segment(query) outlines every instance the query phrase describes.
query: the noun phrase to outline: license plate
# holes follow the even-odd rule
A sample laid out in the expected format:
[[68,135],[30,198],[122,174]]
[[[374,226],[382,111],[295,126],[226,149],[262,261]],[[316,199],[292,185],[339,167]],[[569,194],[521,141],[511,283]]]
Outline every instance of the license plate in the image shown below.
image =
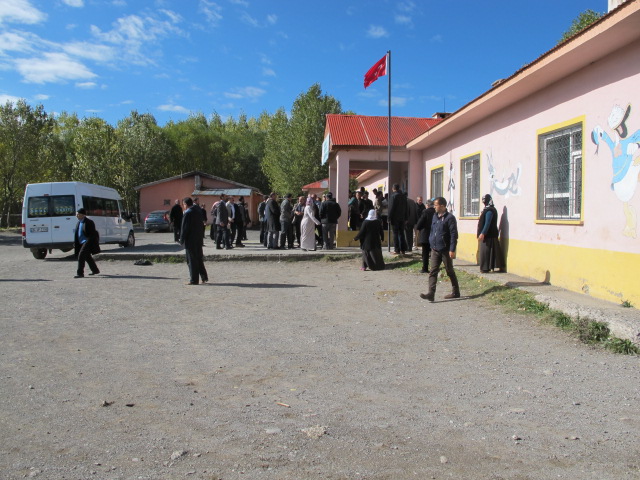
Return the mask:
[[31,227],[30,230],[31,233],[48,232],[48,227],[46,226],[40,226],[38,227]]

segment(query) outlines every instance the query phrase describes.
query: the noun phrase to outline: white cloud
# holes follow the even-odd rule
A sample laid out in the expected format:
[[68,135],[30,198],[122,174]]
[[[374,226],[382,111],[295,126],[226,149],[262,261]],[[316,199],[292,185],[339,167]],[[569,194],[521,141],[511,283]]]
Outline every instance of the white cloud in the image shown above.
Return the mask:
[[0,94],[0,105],[4,105],[9,102],[15,105],[18,101],[22,99],[22,98],[9,95],[5,94]]
[[84,5],[84,0],[62,0],[65,4],[71,7],[83,7]]
[[0,25],[4,22],[9,23],[36,24],[44,21],[48,17],[45,13],[32,6],[29,0],[0,0]]
[[412,18],[409,16],[400,14],[396,14],[398,15],[395,15],[395,21],[397,24],[406,25],[411,25],[412,23]]
[[430,38],[430,42],[435,43],[442,43],[443,41],[443,37],[441,34],[437,34]]
[[75,86],[82,89],[92,89],[96,87],[98,85],[94,82],[78,82],[80,83],[76,83]]
[[42,94],[38,94],[34,96],[35,101],[36,100],[46,100],[50,98],[50,95]]
[[172,112],[179,113],[187,115],[191,113],[192,112],[188,109],[182,106],[170,104],[166,104],[164,105],[160,105],[157,110],[168,112]]
[[381,26],[379,26],[371,25],[368,30],[367,32],[367,36],[373,38],[379,38],[388,37],[389,35],[385,28]]
[[274,25],[276,24],[278,19],[277,15],[273,14],[269,14],[271,15],[267,15],[267,23],[270,25]]
[[230,0],[230,3],[237,5],[239,5],[246,8],[249,7],[249,2],[245,0]]
[[182,35],[184,33],[172,22],[176,18],[182,18],[178,16],[170,17],[170,21],[159,20],[149,16],[141,17],[137,15],[130,15],[118,19],[113,25],[114,29],[104,32],[93,24],[91,30],[94,36],[103,42],[107,42],[119,47],[122,51],[122,58],[126,61],[136,64],[143,65],[152,64],[155,62],[146,55],[144,51],[146,46],[156,43],[162,38],[166,37],[172,34]]
[[413,1],[409,0],[406,0],[398,2],[397,7],[399,11],[407,12],[411,12],[415,9],[416,5]]
[[65,52],[76,57],[88,59],[98,62],[108,62],[114,59],[116,55],[114,48],[106,45],[84,42],[75,42],[77,43],[64,44],[62,47]]
[[237,87],[228,92],[224,93],[225,97],[233,99],[245,99],[256,100],[260,97],[266,93],[266,91],[260,88],[256,87]]
[[214,26],[217,26],[223,18],[221,13],[223,9],[218,4],[212,1],[208,0],[200,0],[199,7],[199,12],[203,13],[208,23]]
[[274,70],[270,68],[263,67],[262,72],[263,75],[266,76],[276,77],[276,74]]
[[180,23],[183,21],[183,17],[179,14],[170,10],[162,9],[163,10],[159,10],[166,15],[171,21],[171,22],[175,24]]
[[253,27],[257,27],[260,25],[259,24],[258,20],[248,14],[247,12],[243,12],[241,16],[241,21]]
[[21,74],[26,82],[31,83],[41,84],[49,82],[58,83],[62,83],[68,80],[88,80],[97,76],[86,67],[86,66],[63,53],[46,53],[40,58],[28,58],[18,59],[15,61],[18,72]]
[[[409,99],[405,97],[393,97],[392,95],[391,100],[391,104],[393,108],[393,106],[404,107]],[[388,106],[388,100],[384,99],[385,100],[380,100],[378,103],[379,106]]]
[[0,35],[0,53],[8,51],[23,52],[28,52],[33,50],[32,46],[34,42],[33,36],[25,32],[5,32]]

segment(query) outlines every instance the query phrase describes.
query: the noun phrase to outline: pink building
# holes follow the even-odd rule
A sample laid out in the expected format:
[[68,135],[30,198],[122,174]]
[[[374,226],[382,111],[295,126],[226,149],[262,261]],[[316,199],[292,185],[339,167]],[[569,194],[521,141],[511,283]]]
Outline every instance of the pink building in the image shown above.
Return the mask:
[[[500,214],[501,235],[510,272],[615,302],[627,301],[637,307],[640,303],[640,246],[637,216],[640,211],[640,197],[637,193],[640,171],[640,112],[633,107],[640,104],[640,1],[629,1],[620,5],[584,31],[559,45],[524,67],[460,109],[407,142],[402,148],[394,147],[391,182],[404,184],[409,196],[445,196],[457,218],[460,234],[458,253],[460,259],[475,261],[477,249],[476,229],[483,194],[491,193]],[[330,188],[338,192],[338,202],[346,204],[346,191],[343,186],[352,163],[366,162],[381,175],[374,183],[386,180],[386,156],[368,148],[346,149],[332,142],[329,158]],[[345,224],[339,224],[339,238],[350,239]]]
[[134,187],[140,193],[140,218],[144,219],[149,212],[156,210],[169,210],[174,204],[176,199],[181,200],[186,197],[191,197],[201,205],[205,205],[208,214],[213,204],[219,199],[220,194],[224,193],[235,197],[236,202],[239,196],[243,196],[248,206],[249,214],[253,224],[257,223],[257,208],[262,199],[260,191],[256,188],[197,171],[187,173]]

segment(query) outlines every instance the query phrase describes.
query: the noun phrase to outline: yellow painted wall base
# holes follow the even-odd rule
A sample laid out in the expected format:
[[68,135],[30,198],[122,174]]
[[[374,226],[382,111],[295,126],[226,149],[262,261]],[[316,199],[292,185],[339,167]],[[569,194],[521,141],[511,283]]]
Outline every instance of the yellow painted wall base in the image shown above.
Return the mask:
[[[617,303],[628,301],[636,308],[640,308],[640,254],[616,252],[606,250],[581,248],[555,244],[546,244],[512,239],[502,245],[506,257],[507,271],[517,275],[541,281],[547,281],[553,285],[601,299]],[[457,250],[459,259],[477,263],[477,239],[471,234],[461,234]]]

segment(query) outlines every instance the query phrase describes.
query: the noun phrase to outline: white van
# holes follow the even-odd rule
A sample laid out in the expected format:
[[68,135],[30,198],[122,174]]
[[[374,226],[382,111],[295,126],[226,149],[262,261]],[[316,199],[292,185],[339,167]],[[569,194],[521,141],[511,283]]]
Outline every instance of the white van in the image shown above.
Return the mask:
[[122,199],[115,189],[102,186],[78,182],[52,182],[48,183],[29,184],[26,186],[22,212],[22,234],[23,246],[30,249],[35,259],[44,259],[52,249],[71,250],[74,246],[74,230],[77,224],[76,211],[80,208],[85,208],[88,216],[94,221],[100,237],[100,243],[118,243],[124,247],[133,247],[136,243],[130,216],[122,211]]

